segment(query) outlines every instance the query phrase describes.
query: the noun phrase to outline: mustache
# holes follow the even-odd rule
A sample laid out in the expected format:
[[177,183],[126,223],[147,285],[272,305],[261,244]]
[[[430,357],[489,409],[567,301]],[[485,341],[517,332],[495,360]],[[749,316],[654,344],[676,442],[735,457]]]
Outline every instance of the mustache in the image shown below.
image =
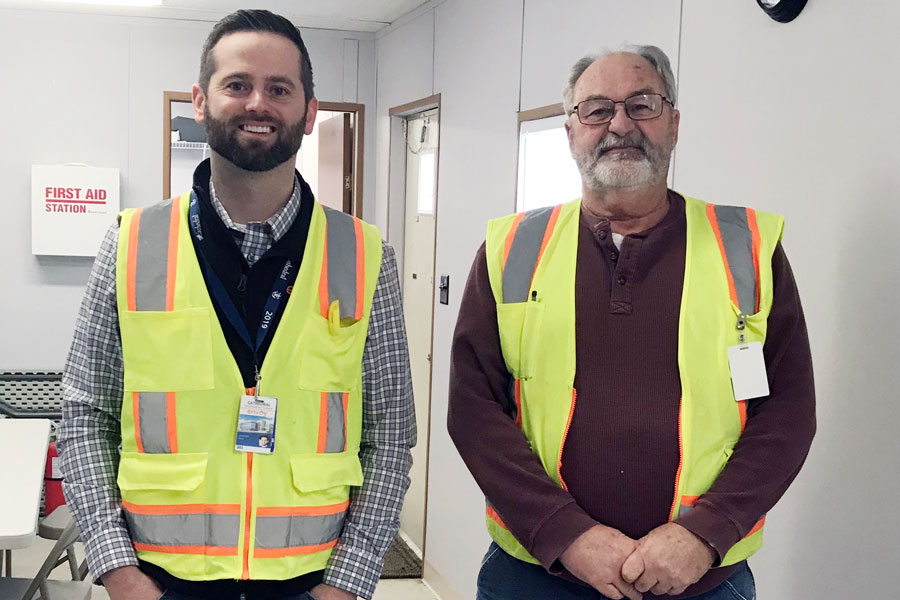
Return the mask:
[[600,156],[613,149],[626,148],[634,148],[640,150],[645,156],[649,156],[648,152],[649,146],[645,137],[639,132],[635,131],[625,136],[619,136],[613,133],[609,133],[601,139],[596,148],[595,153],[595,158],[599,159]]

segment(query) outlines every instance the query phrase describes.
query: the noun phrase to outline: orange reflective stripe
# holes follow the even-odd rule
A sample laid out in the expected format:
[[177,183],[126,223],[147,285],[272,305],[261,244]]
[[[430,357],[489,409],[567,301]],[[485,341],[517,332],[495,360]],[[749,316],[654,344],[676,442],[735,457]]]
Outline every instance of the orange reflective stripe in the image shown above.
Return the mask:
[[188,554],[214,556],[237,556],[237,547],[207,546],[189,546],[167,545],[158,545],[135,542],[132,544],[137,551],[156,552],[174,554]]
[[766,516],[763,516],[754,526],[748,533],[745,537],[749,537],[759,531],[764,525],[766,520]]
[[760,306],[760,266],[759,262],[761,241],[757,219],[756,210],[747,208],[747,218],[748,226],[750,230],[752,239],[752,254],[755,273],[755,278],[757,283],[756,290],[756,303],[755,312],[759,312]]
[[514,384],[514,400],[516,407],[516,414],[515,425],[521,428],[522,426],[522,418],[521,395],[521,379],[515,379]]
[[499,526],[508,531],[508,528],[499,515],[491,506],[486,506],[486,512],[487,516],[497,523]]
[[740,307],[740,303],[728,259],[715,211],[715,206],[711,204],[707,204],[706,208],[706,212],[718,244],[722,257],[725,268],[729,290],[730,297],[735,306]]
[[503,260],[502,262],[504,269],[506,264],[510,250],[512,246],[518,226],[524,217],[526,213],[518,213],[516,216],[510,229],[505,238]]
[[694,506],[696,502],[699,498],[699,496],[688,496],[684,495],[686,496],[682,496],[681,503],[684,506]]
[[320,309],[321,315],[327,319],[329,311],[329,298],[328,275],[328,241],[327,218],[324,226],[324,235],[325,241],[321,267],[321,272],[319,286]]
[[136,514],[157,515],[198,514],[240,514],[240,504],[194,504],[172,505],[141,505],[122,500],[122,507],[129,512]]
[[[544,251],[552,236],[562,205],[557,205],[552,212],[545,230],[542,242],[535,265],[535,273],[537,265],[539,265]],[[533,282],[533,275],[532,280]]]
[[140,431],[140,392],[135,391],[133,394],[133,408],[132,406],[135,432],[135,439],[138,453],[145,453]]
[[557,473],[560,483],[567,492],[568,488],[561,475],[562,463],[562,456],[566,441],[573,419],[577,398],[577,390],[573,389],[572,402],[560,448],[557,467]]
[[746,426],[747,416],[747,400],[737,402],[740,420],[740,430],[742,434]]
[[338,514],[347,510],[349,506],[349,500],[342,503],[330,505],[318,506],[294,507],[261,507],[257,508],[256,513],[258,517],[273,517],[296,516],[318,516]]
[[363,234],[362,223],[359,219],[354,219],[354,226],[356,238],[356,295],[355,320],[358,321],[362,319],[363,313],[363,300],[365,292],[365,243]]
[[348,430],[348,424],[349,420],[348,416],[349,396],[349,392],[343,394],[343,409],[344,431],[344,452],[347,448]]
[[[174,311],[175,278],[176,280],[178,241],[179,229],[181,221],[180,204],[180,197],[173,198],[171,213],[167,256],[166,311]],[[173,449],[172,452],[177,451]]]
[[332,541],[324,544],[283,548],[274,548],[270,549],[264,548],[256,548],[254,551],[254,558],[279,558],[291,556],[311,554],[327,550],[332,548],[337,544],[337,540]]
[[176,416],[176,392],[166,392],[166,412],[167,430],[169,449],[171,453],[177,453],[178,451]]
[[317,451],[319,453],[325,453],[327,441],[328,419],[328,393],[323,391],[320,395],[320,414],[319,431]]
[[246,464],[247,462],[246,494],[245,523],[243,561],[243,566],[241,580],[247,580],[250,578],[249,571],[249,559],[250,533],[252,501],[252,475],[253,453],[247,453]]
[[136,311],[136,273],[137,251],[140,215],[142,209],[139,208],[134,211],[130,222],[126,268],[126,285],[127,307],[129,311]]

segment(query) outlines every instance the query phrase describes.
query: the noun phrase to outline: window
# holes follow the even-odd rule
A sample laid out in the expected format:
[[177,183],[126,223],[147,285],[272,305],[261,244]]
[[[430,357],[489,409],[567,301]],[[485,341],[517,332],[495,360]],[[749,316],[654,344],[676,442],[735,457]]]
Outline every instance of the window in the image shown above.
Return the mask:
[[418,155],[418,175],[417,212],[420,214],[428,214],[430,215],[434,213],[434,201],[436,164],[435,166],[436,153],[434,149],[422,150]]
[[[564,126],[566,118],[560,105],[520,113],[517,200],[516,210],[520,212],[571,201],[581,196],[581,179],[576,165],[571,156]],[[528,114],[537,114],[536,118],[528,118]],[[549,111],[552,116],[546,116]]]

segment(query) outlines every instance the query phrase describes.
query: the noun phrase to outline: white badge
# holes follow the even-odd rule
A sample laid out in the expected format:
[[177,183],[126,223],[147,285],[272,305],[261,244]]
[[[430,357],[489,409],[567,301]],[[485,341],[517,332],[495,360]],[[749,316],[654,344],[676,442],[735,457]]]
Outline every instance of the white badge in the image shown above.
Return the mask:
[[754,342],[728,347],[728,356],[735,399],[739,401],[768,396],[769,392],[767,375],[761,342]]
[[277,409],[277,398],[260,396],[242,395],[237,429],[235,450],[243,452],[264,453],[268,454],[274,452],[275,446],[275,429]]

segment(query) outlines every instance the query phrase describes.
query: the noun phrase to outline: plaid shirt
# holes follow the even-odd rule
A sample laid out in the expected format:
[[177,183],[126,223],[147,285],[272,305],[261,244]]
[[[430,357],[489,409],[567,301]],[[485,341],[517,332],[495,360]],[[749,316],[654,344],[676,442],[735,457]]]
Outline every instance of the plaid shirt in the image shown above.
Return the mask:
[[[123,363],[116,294],[117,223],[108,230],[93,267],[79,314],[63,378],[65,401],[58,439],[65,496],[80,529],[90,570],[96,580],[114,568],[139,564],[122,512],[120,491],[116,483],[121,439],[120,418],[123,395]],[[324,583],[371,599],[383,567],[383,559],[398,529],[403,498],[409,483],[410,449],[416,442],[415,418],[406,337],[397,267],[393,248],[385,242],[362,363],[363,420],[360,454],[364,476],[363,486],[351,489],[351,501],[341,536],[324,573]],[[289,229],[300,209],[300,184],[295,181],[294,191],[286,206],[264,223],[234,224],[209,185],[212,203],[251,265]]]

